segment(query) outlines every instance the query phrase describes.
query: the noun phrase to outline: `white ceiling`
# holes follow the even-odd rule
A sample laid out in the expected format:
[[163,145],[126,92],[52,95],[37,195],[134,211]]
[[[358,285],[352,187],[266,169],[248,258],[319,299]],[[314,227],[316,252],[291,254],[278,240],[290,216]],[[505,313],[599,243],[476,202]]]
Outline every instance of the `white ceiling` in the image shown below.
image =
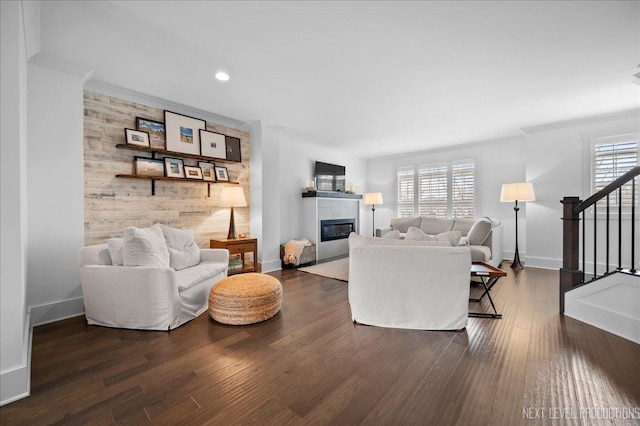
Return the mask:
[[[262,120],[265,125],[276,126],[320,144],[343,148],[370,157],[518,135],[524,127],[640,107],[639,86],[629,83],[640,61],[640,2],[587,1],[365,2],[337,2],[74,1],[66,2],[46,1],[41,2],[41,51],[93,70],[94,79],[242,121]],[[231,80],[221,84],[212,75],[221,69],[231,74]]]

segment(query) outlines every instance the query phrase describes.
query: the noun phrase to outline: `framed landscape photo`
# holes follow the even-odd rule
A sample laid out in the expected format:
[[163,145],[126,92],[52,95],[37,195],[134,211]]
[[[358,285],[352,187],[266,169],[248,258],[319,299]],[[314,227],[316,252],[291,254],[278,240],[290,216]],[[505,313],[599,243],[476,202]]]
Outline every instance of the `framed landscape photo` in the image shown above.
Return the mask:
[[164,161],[160,159],[155,159],[144,157],[134,156],[134,166],[135,174],[139,175],[157,177],[163,177],[165,172]]
[[240,142],[239,138],[229,136],[225,136],[226,154],[226,159],[237,162],[241,162]]
[[150,148],[161,149],[166,149],[165,141],[166,141],[165,127],[164,123],[140,117],[136,117],[136,126],[137,130],[144,131],[149,134],[150,144]]
[[125,132],[126,144],[133,145],[145,147],[150,147],[149,140],[149,136],[148,132],[125,128]]
[[200,129],[205,129],[205,121],[165,110],[166,149],[169,151],[196,155],[200,155]]
[[202,171],[203,180],[208,181],[215,181],[215,172],[214,168],[216,164],[208,162],[200,161],[199,160],[198,165]]
[[222,159],[226,159],[226,148],[225,135],[218,133],[200,129],[201,156],[204,156]]
[[184,166],[185,177],[188,179],[192,179],[203,180],[203,175],[202,170],[200,167],[188,166]]
[[174,158],[164,157],[164,161],[166,176],[168,177],[181,178],[185,177],[183,160]]
[[220,166],[215,166],[215,173],[216,181],[229,181],[228,171],[226,167]]

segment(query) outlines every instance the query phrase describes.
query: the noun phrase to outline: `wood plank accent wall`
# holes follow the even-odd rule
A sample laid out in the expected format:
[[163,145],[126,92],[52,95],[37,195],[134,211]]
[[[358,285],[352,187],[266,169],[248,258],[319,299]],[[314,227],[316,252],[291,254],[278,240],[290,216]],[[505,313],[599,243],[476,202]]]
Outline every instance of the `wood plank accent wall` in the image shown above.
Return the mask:
[[[122,237],[127,226],[144,227],[159,223],[178,228],[193,228],[197,244],[202,248],[207,248],[211,237],[225,238],[228,232],[230,208],[219,208],[220,190],[226,184],[211,184],[211,196],[207,198],[207,185],[203,183],[156,181],[156,196],[151,196],[151,182],[147,180],[116,178],[116,174],[134,174],[134,155],[151,157],[151,153],[118,149],[116,145],[125,143],[124,128],[135,128],[135,117],[142,117],[164,122],[164,110],[89,91],[84,91],[84,244],[89,245],[103,243],[112,237]],[[243,188],[248,205],[250,201],[249,180],[250,175],[249,146],[250,140],[248,132],[206,121],[206,129],[240,138],[242,163],[218,163],[228,168],[230,180],[239,182]],[[237,233],[249,234],[249,207],[235,209],[235,220]],[[197,160],[184,158],[184,164],[197,166]]]

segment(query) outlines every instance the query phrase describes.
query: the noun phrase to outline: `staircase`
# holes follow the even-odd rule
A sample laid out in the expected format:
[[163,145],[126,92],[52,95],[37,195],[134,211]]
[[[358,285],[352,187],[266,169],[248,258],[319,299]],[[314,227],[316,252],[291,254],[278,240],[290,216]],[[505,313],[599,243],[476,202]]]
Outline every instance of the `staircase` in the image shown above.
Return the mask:
[[[575,197],[563,197],[563,266],[560,270],[560,313],[571,317],[640,344],[640,270],[636,269],[636,218],[635,213],[637,201],[636,178],[640,173],[640,167],[636,166],[595,194],[583,201]],[[593,229],[587,229],[585,212],[591,207]],[[598,211],[604,215],[604,232],[598,232]],[[622,222],[623,214],[630,214],[630,220],[624,226]],[[630,201],[623,212],[623,194]],[[592,249],[586,249],[586,242],[590,238],[592,242]],[[611,204],[612,199],[617,201]],[[588,264],[591,270],[587,271]]]
[[588,285],[584,285],[571,290],[565,294],[565,315],[617,335],[634,342],[640,344],[640,276],[617,272],[598,280]]

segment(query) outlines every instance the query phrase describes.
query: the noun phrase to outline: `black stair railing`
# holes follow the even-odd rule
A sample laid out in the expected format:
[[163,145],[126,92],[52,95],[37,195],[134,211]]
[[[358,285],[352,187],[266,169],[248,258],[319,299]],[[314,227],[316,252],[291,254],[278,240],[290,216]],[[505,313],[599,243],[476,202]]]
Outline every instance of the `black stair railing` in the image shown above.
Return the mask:
[[[604,188],[583,201],[576,197],[565,197],[560,201],[563,205],[563,264],[560,270],[560,313],[564,313],[564,306],[565,292],[615,272],[628,272],[632,274],[639,274],[635,267],[635,242],[636,178],[640,173],[640,166],[637,166],[609,184]],[[585,211],[599,201],[606,198],[605,235],[605,268],[603,273],[598,276],[597,253],[598,248],[597,229],[597,209],[593,208],[593,272],[587,281],[586,260],[588,256],[586,245],[586,230]],[[623,246],[622,205],[623,185],[631,184],[631,211],[630,262],[628,270],[624,269],[622,252],[626,250],[628,246]],[[611,271],[610,260],[610,196],[617,191],[618,204],[618,230],[617,234],[618,252],[617,267]],[[580,270],[580,250],[582,254],[582,267]],[[579,227],[582,220],[582,233]],[[580,249],[580,239],[582,244]]]

